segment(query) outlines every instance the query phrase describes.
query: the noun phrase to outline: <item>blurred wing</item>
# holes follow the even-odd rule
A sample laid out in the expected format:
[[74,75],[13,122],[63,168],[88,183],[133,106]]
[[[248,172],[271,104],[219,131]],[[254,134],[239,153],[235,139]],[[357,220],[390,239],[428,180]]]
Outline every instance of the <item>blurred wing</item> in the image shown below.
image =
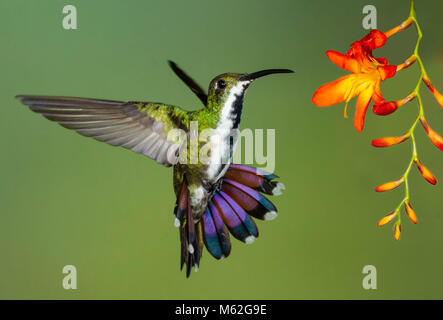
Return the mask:
[[175,62],[171,61],[168,61],[169,65],[174,72],[188,87],[199,99],[203,104],[203,105],[207,106],[207,95],[203,89],[189,76],[180,68],[178,66]]
[[82,98],[62,97],[32,96],[21,95],[16,97],[33,111],[42,115],[48,119],[56,122],[66,128],[71,129],[85,136],[116,146],[120,146],[144,155],[166,166],[170,166],[177,163],[182,142],[168,138],[168,132],[172,129],[187,129],[188,117],[186,112],[176,107],[158,103],[144,102],[125,102]]

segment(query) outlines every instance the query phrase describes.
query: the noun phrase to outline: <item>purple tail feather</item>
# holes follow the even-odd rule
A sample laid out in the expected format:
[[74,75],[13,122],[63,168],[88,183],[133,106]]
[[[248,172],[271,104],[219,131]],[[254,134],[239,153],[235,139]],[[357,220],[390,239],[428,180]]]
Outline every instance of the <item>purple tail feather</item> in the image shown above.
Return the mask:
[[189,277],[192,267],[198,270],[204,244],[211,255],[217,259],[228,257],[231,251],[230,234],[240,241],[248,244],[253,243],[259,234],[254,218],[262,220],[273,220],[277,215],[277,209],[262,193],[270,195],[280,195],[285,188],[283,184],[274,180],[277,176],[255,168],[242,165],[231,164],[224,177],[220,188],[215,191],[201,219],[195,224],[190,205],[189,193],[185,182],[178,196],[174,212],[176,217],[176,226],[180,228],[181,252],[181,270],[186,263],[186,276]]
[[264,220],[273,220],[277,215],[277,209],[262,193],[273,195],[280,195],[284,189],[284,184],[273,180],[279,177],[256,168],[241,165],[231,164],[225,175],[220,189],[215,192],[203,217],[203,237],[205,245],[210,254],[217,259],[229,256],[231,246],[229,238],[229,232],[236,238],[243,242],[248,244],[254,242],[259,233],[253,218]]

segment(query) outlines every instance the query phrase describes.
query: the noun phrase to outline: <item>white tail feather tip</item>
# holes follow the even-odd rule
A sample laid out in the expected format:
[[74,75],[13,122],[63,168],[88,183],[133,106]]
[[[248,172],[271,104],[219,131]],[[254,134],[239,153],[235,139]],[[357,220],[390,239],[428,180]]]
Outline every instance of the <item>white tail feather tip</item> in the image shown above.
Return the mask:
[[176,227],[176,228],[180,227],[180,220],[177,218],[175,218],[174,223],[174,227]]
[[273,195],[276,196],[281,195],[283,193],[282,190],[285,190],[285,185],[282,183],[280,182],[279,181],[272,191]]
[[249,236],[245,238],[245,243],[248,244],[252,244],[256,239],[257,238],[252,235]]
[[194,248],[192,244],[189,244],[188,249],[188,250],[192,255],[194,252]]
[[276,218],[277,217],[277,213],[274,211],[269,211],[271,212],[267,212],[264,216],[264,219],[267,220],[272,220]]

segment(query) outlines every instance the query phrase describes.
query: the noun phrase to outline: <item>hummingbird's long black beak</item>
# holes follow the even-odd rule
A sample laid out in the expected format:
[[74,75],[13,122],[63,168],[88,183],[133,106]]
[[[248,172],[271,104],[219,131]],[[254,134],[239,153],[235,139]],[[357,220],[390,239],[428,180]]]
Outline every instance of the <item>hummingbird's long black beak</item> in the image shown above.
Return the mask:
[[269,70],[264,70],[248,74],[243,75],[238,79],[241,81],[252,81],[256,79],[267,75],[279,73],[294,73],[294,71],[287,69],[267,69]]

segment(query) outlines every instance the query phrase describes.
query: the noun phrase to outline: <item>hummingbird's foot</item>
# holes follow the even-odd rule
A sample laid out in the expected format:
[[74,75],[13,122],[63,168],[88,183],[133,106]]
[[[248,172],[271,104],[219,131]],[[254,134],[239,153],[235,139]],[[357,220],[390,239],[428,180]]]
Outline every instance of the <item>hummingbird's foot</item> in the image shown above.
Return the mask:
[[223,178],[220,178],[218,181],[213,184],[208,184],[205,186],[208,191],[212,194],[215,192],[220,190],[223,183]]

